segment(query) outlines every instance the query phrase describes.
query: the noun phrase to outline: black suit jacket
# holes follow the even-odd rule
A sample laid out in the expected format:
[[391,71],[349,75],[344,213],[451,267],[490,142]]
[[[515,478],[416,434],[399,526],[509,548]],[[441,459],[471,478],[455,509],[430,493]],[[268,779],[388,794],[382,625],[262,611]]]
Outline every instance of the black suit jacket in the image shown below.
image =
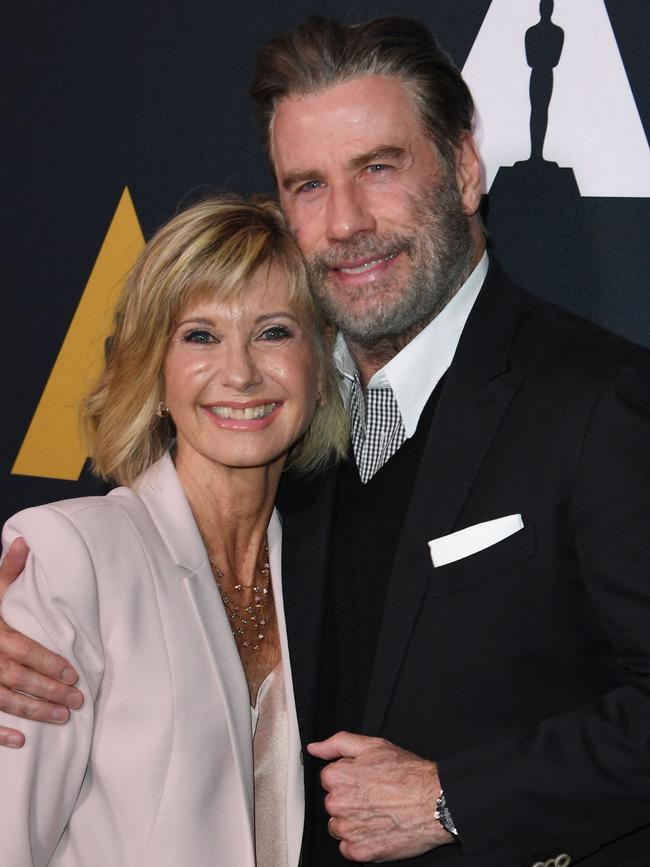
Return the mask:
[[[390,577],[363,729],[438,762],[442,783],[463,843],[436,849],[409,864],[527,867],[565,853],[575,862],[595,867],[646,863],[650,852],[650,353],[519,290],[493,265],[467,323],[441,393]],[[317,689],[319,644],[327,583],[329,531],[336,468],[306,484],[287,480],[280,503],[284,526],[284,599],[299,721],[305,743],[311,739]],[[465,527],[511,514],[522,514],[524,529],[484,551],[434,569],[426,542]]]

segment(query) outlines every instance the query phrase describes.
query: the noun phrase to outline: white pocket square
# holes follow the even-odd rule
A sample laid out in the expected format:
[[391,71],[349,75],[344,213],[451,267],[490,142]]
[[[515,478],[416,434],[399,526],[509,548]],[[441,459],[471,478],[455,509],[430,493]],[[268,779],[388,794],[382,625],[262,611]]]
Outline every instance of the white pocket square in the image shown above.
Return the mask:
[[467,557],[493,545],[522,529],[524,525],[520,513],[503,517],[474,525],[428,542],[432,561],[434,567],[439,567]]

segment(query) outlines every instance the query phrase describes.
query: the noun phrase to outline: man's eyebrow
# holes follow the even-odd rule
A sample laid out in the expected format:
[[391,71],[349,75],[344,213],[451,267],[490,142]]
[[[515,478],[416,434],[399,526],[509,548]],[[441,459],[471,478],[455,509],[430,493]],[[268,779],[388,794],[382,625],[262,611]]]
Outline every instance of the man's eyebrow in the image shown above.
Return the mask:
[[322,179],[320,172],[317,170],[306,170],[293,172],[283,178],[281,184],[282,188],[287,191],[297,185],[299,185],[308,181],[317,181]]
[[398,146],[382,145],[372,150],[359,155],[353,158],[350,162],[351,168],[360,168],[366,165],[381,163],[388,160],[397,160],[403,157],[405,153],[405,149]]

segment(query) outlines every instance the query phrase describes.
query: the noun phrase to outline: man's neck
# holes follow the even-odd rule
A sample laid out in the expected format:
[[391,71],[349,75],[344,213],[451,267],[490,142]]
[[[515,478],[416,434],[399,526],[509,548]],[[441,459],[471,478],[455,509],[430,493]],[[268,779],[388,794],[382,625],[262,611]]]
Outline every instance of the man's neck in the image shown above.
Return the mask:
[[366,390],[369,382],[374,374],[383,367],[393,358],[438,316],[465,283],[479,262],[485,250],[485,241],[481,238],[482,244],[475,244],[471,262],[462,278],[452,292],[444,297],[429,315],[401,334],[384,336],[370,341],[363,341],[344,335],[351,356],[357,368],[362,388]]
[[393,358],[425,328],[440,311],[436,312],[415,325],[406,332],[398,335],[391,335],[369,342],[360,342],[346,336],[346,342],[353,360],[356,366],[361,384],[365,392],[372,376]]

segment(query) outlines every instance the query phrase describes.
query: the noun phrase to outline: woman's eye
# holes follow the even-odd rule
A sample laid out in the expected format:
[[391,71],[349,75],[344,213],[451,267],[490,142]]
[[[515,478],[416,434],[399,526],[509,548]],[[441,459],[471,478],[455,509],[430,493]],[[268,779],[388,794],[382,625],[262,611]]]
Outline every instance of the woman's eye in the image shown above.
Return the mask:
[[276,325],[265,329],[260,335],[258,339],[269,341],[278,341],[290,337],[292,332],[286,326]]
[[214,342],[215,339],[211,333],[205,330],[195,329],[184,334],[184,339],[186,342],[205,343]]

